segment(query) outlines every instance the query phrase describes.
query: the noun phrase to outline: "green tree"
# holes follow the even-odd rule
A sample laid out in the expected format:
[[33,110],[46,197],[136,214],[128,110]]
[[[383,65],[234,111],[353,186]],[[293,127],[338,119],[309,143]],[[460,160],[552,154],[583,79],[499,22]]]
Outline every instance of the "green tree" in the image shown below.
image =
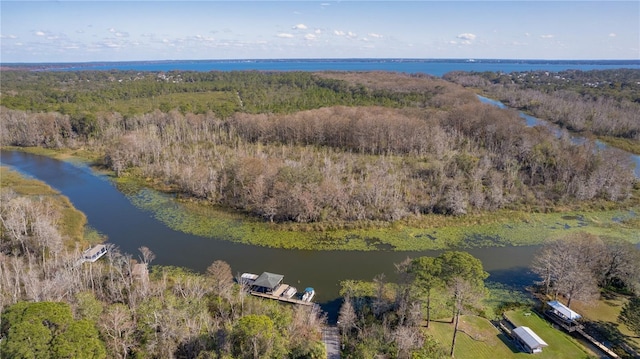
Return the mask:
[[70,359],[77,358],[106,358],[106,351],[104,343],[99,338],[99,334],[94,323],[88,320],[72,321],[63,332],[53,338],[51,345],[52,353],[53,358],[66,358]]
[[623,323],[631,330],[637,335],[640,336],[640,297],[633,297],[625,304],[618,318],[619,322]]
[[255,359],[260,358],[279,357],[282,353],[282,349],[279,336],[273,321],[265,315],[258,315],[252,314],[240,318],[234,328],[232,335],[234,355],[239,358],[251,358]]
[[47,302],[38,302],[34,303],[20,302],[8,308],[2,313],[2,325],[0,333],[2,340],[0,344],[0,357],[33,359],[46,358],[106,358],[106,351],[93,322],[86,320],[75,321],[72,316],[71,309],[67,303]]
[[453,314],[454,329],[450,354],[453,358],[454,353],[459,320],[459,316],[464,309],[470,307],[484,296],[486,291],[484,284],[484,280],[488,277],[488,273],[484,271],[481,261],[470,254],[466,252],[453,251],[451,252],[446,252],[437,257],[441,261],[442,271],[441,277],[445,282],[452,294]]
[[442,273],[442,267],[440,258],[430,257],[420,257],[411,261],[408,270],[413,277],[414,289],[418,292],[419,296],[426,296],[427,316],[427,328],[429,328],[431,307],[431,294],[432,290],[443,285],[444,283],[441,277]]

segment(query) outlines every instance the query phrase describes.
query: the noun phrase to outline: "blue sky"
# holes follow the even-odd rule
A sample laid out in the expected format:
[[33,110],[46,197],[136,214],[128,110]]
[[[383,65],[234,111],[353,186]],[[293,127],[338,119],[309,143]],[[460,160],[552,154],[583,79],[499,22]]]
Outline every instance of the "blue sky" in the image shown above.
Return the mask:
[[0,5],[1,14],[0,37],[0,62],[68,62],[190,59],[340,58],[479,58],[540,59],[640,59],[640,1],[347,1],[54,1],[2,1]]

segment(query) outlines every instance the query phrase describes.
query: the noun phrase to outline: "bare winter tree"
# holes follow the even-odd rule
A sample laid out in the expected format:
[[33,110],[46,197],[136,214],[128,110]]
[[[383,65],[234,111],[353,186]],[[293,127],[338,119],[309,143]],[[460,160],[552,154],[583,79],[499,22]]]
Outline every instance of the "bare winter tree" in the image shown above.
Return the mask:
[[560,240],[550,241],[544,245],[534,258],[531,268],[533,272],[540,276],[540,284],[544,285],[546,294],[553,292],[554,296],[562,295],[566,297],[569,307],[573,299],[582,300],[591,300],[598,296],[598,279],[603,270],[603,254],[607,253],[605,245],[597,236],[581,233],[577,233]]

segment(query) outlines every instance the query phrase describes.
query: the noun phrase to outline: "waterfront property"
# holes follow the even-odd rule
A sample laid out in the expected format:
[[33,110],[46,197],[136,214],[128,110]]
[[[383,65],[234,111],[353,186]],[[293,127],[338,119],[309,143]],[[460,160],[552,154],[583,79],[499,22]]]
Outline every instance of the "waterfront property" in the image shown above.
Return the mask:
[[248,290],[250,294],[259,297],[271,299],[296,304],[309,305],[313,305],[309,296],[303,300],[298,299],[296,288],[287,284],[283,283],[283,275],[268,272],[264,272],[260,275],[249,273],[243,273],[240,278],[241,282]]
[[81,262],[95,262],[105,254],[106,254],[107,250],[107,246],[103,244],[100,244],[95,246],[84,251],[81,258]]
[[572,332],[578,329],[582,328],[582,325],[578,321],[582,316],[558,301],[550,301],[546,303],[551,307],[545,311],[545,314],[551,321],[560,326],[569,332]]
[[518,344],[524,348],[524,350],[530,353],[538,353],[542,352],[542,348],[549,345],[543,340],[533,331],[528,327],[524,326],[520,326],[512,330],[512,335]]

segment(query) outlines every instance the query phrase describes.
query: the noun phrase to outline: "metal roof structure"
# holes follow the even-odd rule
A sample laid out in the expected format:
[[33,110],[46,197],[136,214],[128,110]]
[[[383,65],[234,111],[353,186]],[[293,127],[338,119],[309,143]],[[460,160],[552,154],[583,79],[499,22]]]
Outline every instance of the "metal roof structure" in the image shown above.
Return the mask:
[[557,301],[550,301],[546,303],[554,310],[554,313],[562,317],[567,320],[571,321],[576,320],[581,318],[581,315],[580,315],[563,304]]
[[282,281],[285,276],[268,272],[263,272],[253,283],[252,285],[271,289],[272,290],[278,286]]
[[513,329],[512,333],[518,337],[525,345],[533,351],[537,349],[540,350],[544,347],[546,347],[549,345],[543,340],[534,332],[530,328],[523,326],[521,326]]

